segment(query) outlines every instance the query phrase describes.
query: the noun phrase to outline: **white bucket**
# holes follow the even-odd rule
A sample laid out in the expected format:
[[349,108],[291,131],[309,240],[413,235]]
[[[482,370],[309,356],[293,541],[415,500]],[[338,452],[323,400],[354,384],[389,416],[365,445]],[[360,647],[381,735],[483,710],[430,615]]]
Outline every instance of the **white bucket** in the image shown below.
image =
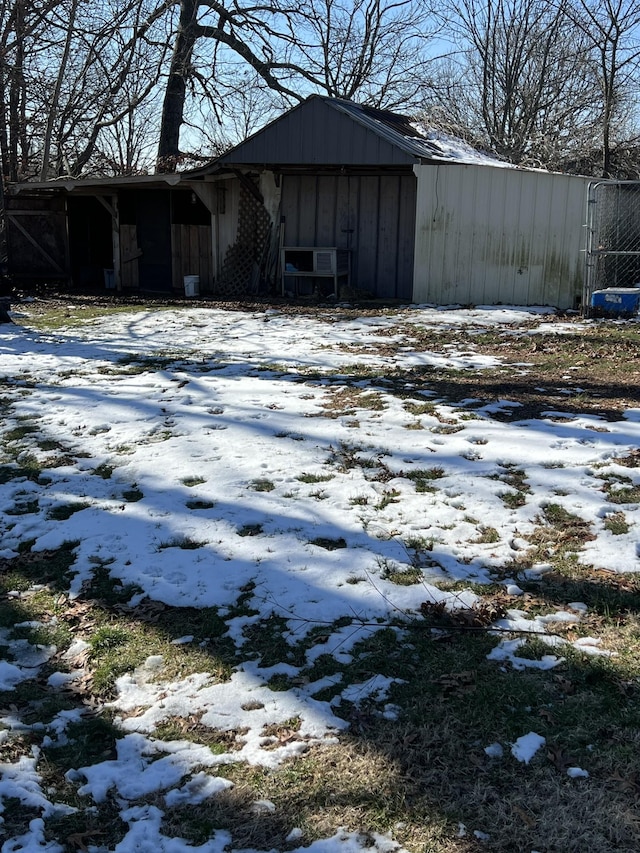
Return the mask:
[[199,295],[199,275],[190,275],[184,277],[184,288],[186,297],[194,297]]

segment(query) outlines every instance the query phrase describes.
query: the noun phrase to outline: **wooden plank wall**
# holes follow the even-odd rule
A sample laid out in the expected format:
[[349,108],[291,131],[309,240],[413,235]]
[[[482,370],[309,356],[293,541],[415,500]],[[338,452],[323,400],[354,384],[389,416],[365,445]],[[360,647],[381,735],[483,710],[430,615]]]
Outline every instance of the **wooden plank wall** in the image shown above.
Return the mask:
[[285,244],[291,246],[332,246],[351,249],[352,287],[361,292],[371,294],[378,298],[411,299],[413,287],[413,255],[415,220],[416,178],[412,173],[369,175],[285,175],[283,179],[282,212],[285,218]]
[[184,289],[184,276],[198,275],[200,279],[200,293],[212,292],[213,286],[212,254],[211,243],[211,227],[206,225],[195,225],[173,224],[172,229],[172,266],[173,286],[176,291]]
[[139,286],[138,259],[140,252],[137,240],[137,229],[135,225],[127,224],[121,224],[120,229],[121,269],[121,283],[123,288],[132,288],[137,289]]
[[66,218],[62,196],[47,198],[32,197],[21,194],[15,197],[7,195],[5,199],[5,208],[8,250],[9,273],[13,276],[26,279],[69,278],[70,272]]

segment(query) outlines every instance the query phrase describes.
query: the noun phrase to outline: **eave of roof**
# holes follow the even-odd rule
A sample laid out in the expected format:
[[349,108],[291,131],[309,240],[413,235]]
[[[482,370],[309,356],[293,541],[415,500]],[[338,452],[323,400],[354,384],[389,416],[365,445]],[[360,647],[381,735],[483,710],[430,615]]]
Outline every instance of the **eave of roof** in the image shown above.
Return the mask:
[[185,180],[180,173],[131,176],[122,176],[95,178],[79,178],[63,177],[43,182],[39,181],[15,183],[10,185],[10,192],[15,195],[25,191],[44,191],[48,190],[57,191],[63,190],[69,192],[75,189],[101,189],[134,187],[140,185],[161,187],[166,186],[172,187]]

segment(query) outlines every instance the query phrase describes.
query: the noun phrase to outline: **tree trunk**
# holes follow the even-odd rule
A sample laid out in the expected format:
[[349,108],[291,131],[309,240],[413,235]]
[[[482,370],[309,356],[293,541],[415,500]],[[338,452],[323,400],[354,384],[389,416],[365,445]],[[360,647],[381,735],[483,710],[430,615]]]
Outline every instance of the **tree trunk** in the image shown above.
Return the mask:
[[180,0],[180,22],[164,97],[156,167],[158,173],[175,172],[180,159],[179,138],[181,126],[183,122],[187,81],[189,77],[192,52],[198,36],[197,15],[200,0]]

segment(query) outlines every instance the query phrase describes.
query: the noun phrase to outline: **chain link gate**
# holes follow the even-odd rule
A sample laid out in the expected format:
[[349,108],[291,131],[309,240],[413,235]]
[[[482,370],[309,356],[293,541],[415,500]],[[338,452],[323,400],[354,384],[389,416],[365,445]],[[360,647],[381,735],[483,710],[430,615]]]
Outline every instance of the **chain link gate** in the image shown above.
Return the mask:
[[607,288],[627,288],[640,286],[640,181],[598,181],[590,184],[588,194],[585,292],[583,296],[583,310],[588,311],[593,292]]

